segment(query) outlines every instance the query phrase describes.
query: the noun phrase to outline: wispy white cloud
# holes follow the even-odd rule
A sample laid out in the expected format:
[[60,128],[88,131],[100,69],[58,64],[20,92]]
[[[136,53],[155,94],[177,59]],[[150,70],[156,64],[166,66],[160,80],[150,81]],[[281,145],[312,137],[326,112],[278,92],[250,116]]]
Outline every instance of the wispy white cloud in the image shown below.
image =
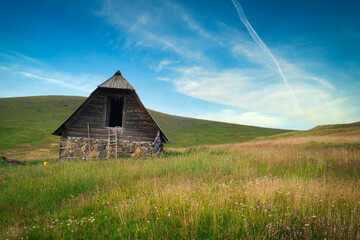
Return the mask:
[[33,58],[20,53],[18,52],[12,51],[10,52],[17,56],[31,62],[35,63],[39,65],[44,65],[44,63],[43,62],[38,60],[38,59]]
[[198,118],[203,118],[212,120],[217,121],[242,124],[246,125],[259,126],[266,127],[279,128],[287,124],[288,124],[285,118],[280,116],[273,116],[256,112],[247,112],[239,114],[232,110],[228,109],[224,109],[223,111],[219,112],[212,112],[202,115],[198,116]]
[[178,61],[174,61],[165,59],[161,61],[155,66],[155,67],[151,65],[150,68],[151,69],[155,70],[156,72],[160,72],[163,68],[171,64],[178,63]]
[[169,9],[171,9],[172,13],[174,14],[185,23],[186,26],[191,30],[198,36],[209,39],[217,41],[218,37],[215,36],[208,31],[203,27],[192,17],[187,13],[183,6],[182,6],[174,1],[164,1],[164,5]]
[[[89,93],[93,90],[88,86],[81,86],[70,83],[72,81],[78,82],[82,82],[83,81],[78,79],[80,78],[78,77],[71,76],[67,74],[64,77],[63,74],[56,73],[54,74],[57,79],[55,78],[42,76],[27,72],[18,72],[21,74],[26,77],[39,80],[57,85],[66,88],[78,90],[84,92]],[[44,75],[53,75],[48,73],[47,73]],[[63,79],[65,78],[66,80]]]
[[0,66],[0,74],[1,76],[1,71],[12,74],[24,80],[27,79],[38,80],[42,82],[47,83],[54,86],[62,87],[73,90],[77,90],[86,93],[90,93],[95,87],[103,77],[95,75],[85,74],[72,74],[68,73],[51,71],[43,69],[31,67],[28,66],[15,64],[16,65],[4,66]]
[[171,82],[171,79],[169,78],[161,77],[157,77],[156,80],[166,82]]
[[[142,49],[151,49],[158,58],[153,60],[149,67],[154,71],[163,73],[161,77],[155,79],[159,81],[168,81],[173,83],[176,91],[192,97],[223,105],[226,110],[229,105],[248,112],[243,114],[223,112],[227,117],[226,121],[273,127],[279,127],[293,121],[300,125],[304,123],[311,125],[330,123],[329,115],[336,122],[359,117],[359,109],[355,111],[350,98],[345,98],[332,83],[334,80],[326,74],[320,75],[312,73],[301,60],[295,59],[288,60],[280,45],[276,51],[268,47],[257,34],[247,19],[240,4],[236,0],[232,0],[241,21],[247,29],[238,29],[219,20],[209,28],[210,23],[203,25],[180,4],[165,0],[159,2],[156,6],[146,1],[137,1],[131,3],[106,0],[98,15],[103,17],[113,26],[118,29],[120,36],[125,36],[128,47],[135,46]],[[214,119],[221,120],[218,114],[210,113],[209,118],[213,115]],[[231,66],[224,66],[222,57],[226,59]],[[221,56],[220,60],[213,56]]]
[[0,53],[0,61],[3,60],[0,66],[0,76],[13,76],[23,81],[27,79],[37,80],[47,84],[50,88],[52,86],[61,87],[85,93],[90,93],[103,78],[104,77],[92,74],[76,74],[59,71],[49,70],[49,66],[41,61],[32,57],[23,54],[12,50],[7,50],[6,53]]
[[[101,10],[96,14],[106,19],[112,25],[118,29],[121,35],[121,41],[123,41],[124,31],[126,34],[127,48],[131,48],[131,43],[138,47],[160,49],[165,52],[174,53],[179,57],[186,60],[207,62],[212,61],[206,57],[201,50],[194,48],[199,42],[196,35],[193,37],[181,35],[168,26],[176,25],[180,28],[185,28],[194,32],[202,37],[210,37],[206,30],[187,14],[181,6],[169,1],[160,1],[155,5],[147,1],[138,1],[130,4],[125,1],[107,0],[103,2]],[[116,45],[118,41],[113,41],[112,44]]]
[[236,9],[240,19],[247,29],[249,33],[253,39],[257,44],[273,61],[276,66],[277,69],[293,100],[296,108],[301,112],[301,109],[299,105],[298,100],[294,92],[290,86],[288,81],[282,70],[282,69],[278,61],[275,57],[271,51],[258,35],[251,25],[247,19],[245,14],[240,3],[236,0],[232,0],[233,3]]
[[15,51],[10,50],[6,50],[7,53],[3,52],[0,52],[0,56],[1,58],[6,59],[7,62],[17,61],[18,62],[23,62],[23,61],[37,64],[38,65],[45,65],[44,63],[36,59],[25,55]]
[[[350,99],[348,99],[337,96],[336,91],[329,83],[324,80],[302,79],[304,78],[293,79],[293,86],[295,94],[297,95],[303,111],[299,113],[291,100],[291,96],[287,88],[282,84],[275,81],[271,81],[274,77],[270,72],[254,69],[229,69],[221,71],[212,71],[199,67],[194,67],[190,68],[181,68],[177,69],[179,76],[174,82],[177,91],[190,96],[212,102],[236,107],[262,115],[274,114],[280,117],[289,119],[298,118],[298,121],[310,125],[338,122],[343,118],[356,120],[357,116],[355,111],[347,111]],[[262,81],[257,81],[258,78],[264,80],[268,79],[267,84]],[[279,125],[273,124],[273,128]],[[331,115],[331,119],[327,118]],[[280,122],[280,118],[276,118]]]

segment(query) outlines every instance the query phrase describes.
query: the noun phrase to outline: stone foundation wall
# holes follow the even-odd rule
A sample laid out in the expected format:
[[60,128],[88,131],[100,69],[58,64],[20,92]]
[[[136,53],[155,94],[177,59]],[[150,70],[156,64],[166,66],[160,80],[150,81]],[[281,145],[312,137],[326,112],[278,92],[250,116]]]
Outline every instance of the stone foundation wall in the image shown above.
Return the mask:
[[[69,137],[61,137],[60,141],[59,160],[89,160],[89,138]],[[134,142],[124,141],[118,140],[117,147],[117,156],[146,157],[155,155],[154,143],[150,142]],[[90,138],[90,151],[91,159],[114,158],[116,157],[116,147],[114,142],[108,150],[108,141],[103,139],[96,139]]]

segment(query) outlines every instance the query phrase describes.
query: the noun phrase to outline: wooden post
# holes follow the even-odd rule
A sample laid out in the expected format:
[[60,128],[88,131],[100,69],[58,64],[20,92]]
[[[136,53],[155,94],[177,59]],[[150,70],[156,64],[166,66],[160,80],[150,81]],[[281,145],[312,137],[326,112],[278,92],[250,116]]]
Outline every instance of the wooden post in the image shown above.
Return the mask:
[[116,148],[116,160],[117,158],[117,128],[115,128],[116,132],[115,136],[116,138],[116,144],[115,142]]
[[91,148],[90,133],[90,127],[88,122],[87,124],[88,138],[88,142],[89,146],[88,151],[89,149],[89,160],[91,160]]
[[108,160],[109,159],[110,151],[110,138],[111,140],[110,135],[110,127],[108,130],[108,143],[107,156]]

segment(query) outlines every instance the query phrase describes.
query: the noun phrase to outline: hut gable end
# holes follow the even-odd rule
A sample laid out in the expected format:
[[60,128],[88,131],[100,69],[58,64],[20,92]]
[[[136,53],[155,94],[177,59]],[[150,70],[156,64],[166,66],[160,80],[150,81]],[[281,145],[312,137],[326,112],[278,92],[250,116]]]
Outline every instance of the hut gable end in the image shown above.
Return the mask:
[[87,138],[90,134],[90,138],[101,139],[105,140],[109,138],[109,131],[117,130],[118,138],[124,141],[145,142],[153,142],[159,131],[163,142],[169,142],[169,140],[147,110],[142,103],[135,90],[118,71],[110,78],[99,86],[71,116],[57,129],[52,134],[64,137],[70,137]]

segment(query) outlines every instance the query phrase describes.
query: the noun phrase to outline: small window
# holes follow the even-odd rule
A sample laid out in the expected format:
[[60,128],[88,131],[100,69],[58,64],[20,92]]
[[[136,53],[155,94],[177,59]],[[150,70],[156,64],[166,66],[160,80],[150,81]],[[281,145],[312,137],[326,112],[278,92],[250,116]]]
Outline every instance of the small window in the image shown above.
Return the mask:
[[109,127],[122,127],[123,125],[123,120],[124,102],[124,98],[118,97],[110,97],[108,98],[108,102],[107,125]]

